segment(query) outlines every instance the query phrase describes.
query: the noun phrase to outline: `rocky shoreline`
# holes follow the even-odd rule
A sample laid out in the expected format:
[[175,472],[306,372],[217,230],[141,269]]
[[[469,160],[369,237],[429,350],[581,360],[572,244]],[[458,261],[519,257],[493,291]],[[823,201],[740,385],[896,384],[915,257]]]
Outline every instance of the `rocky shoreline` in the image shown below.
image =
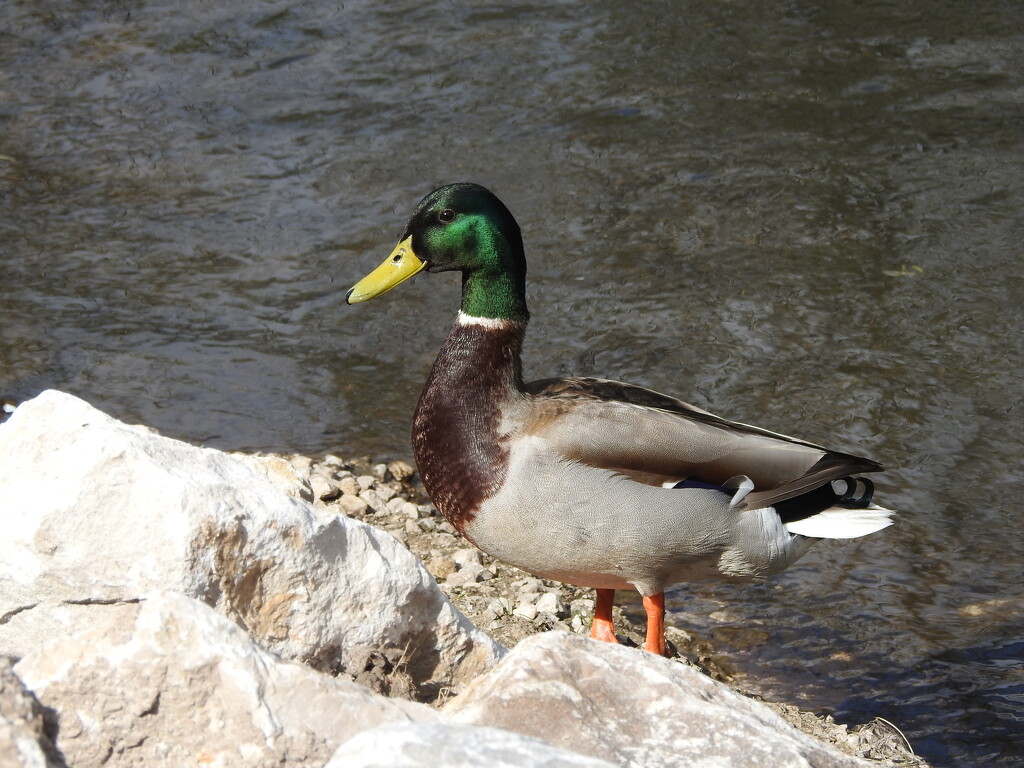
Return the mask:
[[615,620],[623,647],[585,640],[593,608],[593,592],[538,579],[478,552],[436,514],[408,461],[237,455],[193,447],[117,421],[68,395],[49,391],[20,407],[0,428],[0,515],[8,534],[0,543],[0,654],[15,664],[0,664],[0,764],[29,766],[126,766],[169,761],[174,764],[344,766],[683,766],[923,766],[895,727],[882,720],[854,727],[736,692],[731,666],[706,643],[678,629],[667,634],[679,656],[669,661],[638,651],[639,631],[620,610]]
[[[309,499],[315,506],[362,521],[382,529],[399,539],[422,561],[441,589],[466,616],[496,641],[509,648],[529,636],[548,631],[567,631],[587,636],[594,608],[593,591],[538,578],[481,552],[463,539],[432,505],[417,477],[414,466],[406,461],[373,462],[369,457],[343,458],[331,454],[316,458],[300,455],[282,456],[309,487]],[[708,643],[679,628],[666,626],[666,635],[678,663],[686,664],[719,681],[730,685],[743,695],[762,702],[797,729],[850,754],[887,764],[906,766],[927,766],[896,726],[881,718],[851,726],[788,704],[767,701],[742,687],[730,662]],[[616,632],[622,644],[635,648],[643,647],[643,631],[618,604],[614,609]],[[366,670],[360,681],[387,695],[394,687],[388,666],[379,664]]]

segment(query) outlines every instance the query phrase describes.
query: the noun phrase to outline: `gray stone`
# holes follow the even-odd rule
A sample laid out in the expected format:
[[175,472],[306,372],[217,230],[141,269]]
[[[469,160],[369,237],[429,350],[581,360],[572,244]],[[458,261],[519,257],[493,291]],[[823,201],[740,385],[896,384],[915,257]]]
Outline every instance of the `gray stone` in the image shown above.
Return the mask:
[[382,483],[379,483],[375,486],[374,491],[386,504],[396,496],[397,491],[391,487]]
[[[75,397],[51,391],[23,404],[0,428],[0,605],[0,652],[18,658],[100,604],[133,601],[154,589],[170,589],[197,597],[244,627],[275,653],[330,671],[343,671],[364,658],[367,650],[407,650],[406,667],[424,697],[461,684],[495,661],[504,651],[456,611],[418,560],[396,538],[360,522],[319,510],[279,489],[277,482],[295,483],[289,462],[247,462],[212,449],[201,449],[114,420]],[[286,467],[293,479],[276,477]]]
[[357,498],[362,489],[354,476],[346,476],[338,480],[338,485],[343,494],[355,497]]
[[469,564],[482,565],[483,563],[481,551],[475,548],[465,548],[455,551],[452,556],[454,560],[460,567],[464,567]]
[[367,503],[358,496],[345,494],[341,496],[337,499],[337,505],[346,516],[357,516],[365,514],[369,507]]
[[709,768],[865,768],[869,765],[795,730],[767,707],[684,665],[634,649],[592,641],[567,632],[550,632],[529,637],[516,646],[496,668],[476,679],[460,697],[447,704],[444,711],[459,722],[500,727],[540,739],[567,750],[604,759],[628,768],[665,768],[681,766],[705,766]]
[[536,608],[539,612],[550,614],[558,619],[564,619],[569,617],[570,613],[568,607],[559,599],[558,595],[552,592],[545,592],[539,596],[535,604]]
[[584,756],[554,747],[539,740],[501,729],[437,723],[416,723],[407,725],[389,724],[359,734],[337,750],[325,768],[464,768],[613,768],[613,764],[599,759]]
[[387,509],[385,501],[377,491],[372,489],[367,489],[360,493],[358,498],[365,502],[374,513],[379,513]]
[[526,601],[518,603],[512,612],[514,616],[517,616],[525,619],[531,622],[538,614],[537,607],[532,602],[524,602]]
[[387,465],[388,470],[394,479],[400,482],[411,478],[415,474],[415,469],[412,465],[405,461],[400,460],[396,460]]
[[463,566],[458,570],[448,575],[445,581],[451,586],[464,586],[471,583],[477,583],[489,580],[493,578],[493,573],[479,563],[470,562]]
[[331,501],[338,498],[342,493],[340,488],[336,485],[332,483],[330,479],[321,474],[313,474],[310,478],[310,484],[314,498],[326,501]]
[[53,740],[57,731],[56,721],[45,716],[42,706],[33,694],[29,692],[14,672],[8,659],[0,656],[0,766],[15,768],[64,768],[66,764],[55,747]]
[[26,655],[15,667],[18,674],[44,705],[57,711],[59,719],[57,745],[69,763],[77,768],[149,765],[188,765],[261,766],[278,765],[319,766],[348,738],[386,722],[438,721],[437,712],[421,704],[384,698],[349,680],[329,677],[294,662],[284,661],[257,646],[238,626],[197,600],[175,593],[154,593],[137,603],[114,605],[81,617],[64,636]]

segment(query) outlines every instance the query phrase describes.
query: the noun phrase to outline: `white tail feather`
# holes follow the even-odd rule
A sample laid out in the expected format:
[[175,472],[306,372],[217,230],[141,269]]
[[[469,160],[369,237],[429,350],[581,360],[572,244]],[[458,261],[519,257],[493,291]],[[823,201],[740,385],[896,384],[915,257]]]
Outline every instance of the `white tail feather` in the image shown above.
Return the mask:
[[832,507],[810,517],[786,524],[786,529],[791,533],[814,538],[845,539],[861,537],[881,530],[891,525],[894,511],[872,504],[866,508],[858,509],[850,509],[838,507]]

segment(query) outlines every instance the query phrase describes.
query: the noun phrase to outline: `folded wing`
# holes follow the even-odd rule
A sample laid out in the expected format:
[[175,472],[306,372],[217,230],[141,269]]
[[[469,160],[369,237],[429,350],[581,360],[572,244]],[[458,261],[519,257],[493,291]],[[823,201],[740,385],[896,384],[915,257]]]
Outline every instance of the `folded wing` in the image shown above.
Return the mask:
[[601,379],[571,378],[543,380],[526,385],[533,397],[533,410],[528,430],[550,442],[566,459],[616,471],[641,482],[658,485],[690,477],[718,485],[737,475],[747,476],[754,482],[754,490],[743,499],[741,508],[759,508],[801,495],[828,482],[858,473],[880,471],[882,466],[869,459],[829,450],[814,444],[744,424],[728,421],[684,402],[640,387]]

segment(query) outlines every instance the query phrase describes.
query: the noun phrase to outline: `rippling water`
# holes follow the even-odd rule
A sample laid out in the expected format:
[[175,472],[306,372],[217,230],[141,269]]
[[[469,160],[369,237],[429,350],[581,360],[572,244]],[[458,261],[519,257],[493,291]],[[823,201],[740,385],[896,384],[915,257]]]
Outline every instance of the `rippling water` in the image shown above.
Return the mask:
[[903,512],[897,527],[864,540],[818,546],[801,564],[765,586],[685,585],[669,597],[675,622],[710,636],[764,692],[853,721],[881,715],[897,723],[935,765],[1024,765],[1024,546],[1021,463],[1024,158],[1024,27],[1017,2],[648,3],[263,2],[7,0],[0,16],[0,396],[21,400],[48,386],[72,391],[123,419],[142,421],[170,435],[227,448],[409,456],[408,421],[425,373],[456,308],[457,277],[422,277],[384,299],[349,309],[343,291],[388,253],[418,198],[440,183],[470,179],[492,186],[525,229],[534,319],[524,362],[534,378],[575,372],[624,379],[676,394],[724,415],[878,458],[891,468],[878,484],[885,501]]

